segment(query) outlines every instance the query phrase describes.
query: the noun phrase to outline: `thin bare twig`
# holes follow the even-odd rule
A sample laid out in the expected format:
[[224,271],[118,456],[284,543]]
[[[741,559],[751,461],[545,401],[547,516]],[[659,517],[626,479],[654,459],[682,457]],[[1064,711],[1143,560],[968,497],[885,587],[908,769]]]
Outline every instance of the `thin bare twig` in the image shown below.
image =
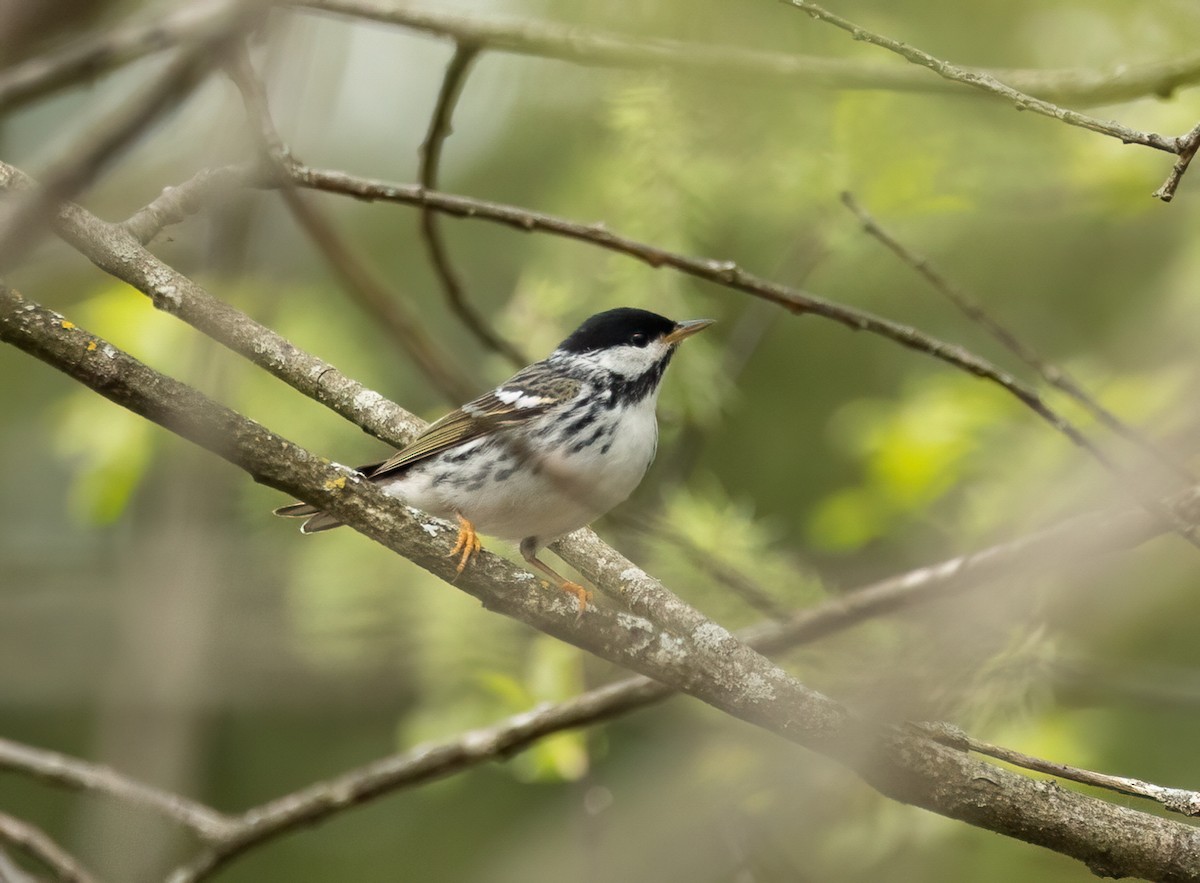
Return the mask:
[[[661,70],[712,71],[792,79],[809,87],[984,95],[958,82],[931,78],[915,68],[706,43],[693,43],[660,37],[647,37],[548,22],[466,16],[434,8],[419,9],[386,0],[299,0],[294,7],[356,19],[390,24],[453,40],[476,43],[490,50],[544,57],[583,65]],[[977,74],[987,73],[1019,90],[1053,102],[1080,105],[1109,104],[1149,96],[1165,97],[1200,80],[1200,53],[1142,64],[1115,64],[1111,70],[970,69]]]
[[1173,198],[1181,180],[1200,146],[1200,123],[1192,131],[1178,139],[1179,145],[1178,158],[1164,183],[1151,195],[1165,202],[1170,202]]
[[53,872],[57,879],[66,883],[95,883],[95,878],[72,856],[37,826],[4,813],[0,812],[0,838],[39,862]]
[[1026,110],[1058,120],[1069,125],[1082,128],[1118,139],[1125,144],[1138,144],[1172,154],[1181,153],[1180,138],[1135,130],[1113,121],[1106,121],[1067,109],[1025,93],[1006,84],[987,72],[968,69],[943,60],[910,45],[870,31],[808,0],[782,0],[786,3],[804,12],[814,19],[827,23],[847,32],[856,40],[869,43],[899,55],[912,63],[929,69],[941,77],[980,90],[1010,102],[1019,110]]
[[[516,368],[522,367],[530,361],[492,328],[467,299],[463,286],[452,264],[436,212],[426,206],[420,213],[421,230],[435,271],[451,310],[474,336],[488,348],[504,357]],[[445,142],[452,131],[451,121],[455,107],[472,65],[479,51],[479,46],[468,42],[459,42],[447,67],[425,139],[419,150],[420,159],[418,177],[421,185],[432,190],[437,188],[442,150]]]
[[434,387],[453,404],[466,401],[478,392],[478,387],[423,330],[421,324],[396,293],[390,290],[371,270],[323,213],[300,193],[290,181],[289,169],[292,159],[273,123],[264,86],[254,70],[244,48],[238,48],[227,67],[242,96],[249,117],[256,123],[263,155],[280,181],[279,191],[294,220],[315,244],[342,281],[346,291],[364,310],[385,328]]
[[885,246],[904,263],[924,278],[934,290],[945,298],[968,318],[981,326],[1006,348],[1033,369],[1047,383],[1063,392],[1081,405],[1107,428],[1145,451],[1187,483],[1194,484],[1196,479],[1192,471],[1175,457],[1121,419],[1092,396],[1064,370],[1049,362],[1014,332],[987,312],[981,304],[948,279],[923,256],[916,254],[880,226],[873,216],[848,191],[841,194],[842,203],[858,218],[865,232]]
[[173,793],[140,783],[107,766],[0,738],[0,769],[31,774],[41,779],[69,788],[104,794],[150,809],[190,829],[205,840],[216,840],[228,835],[232,819],[206,806]]

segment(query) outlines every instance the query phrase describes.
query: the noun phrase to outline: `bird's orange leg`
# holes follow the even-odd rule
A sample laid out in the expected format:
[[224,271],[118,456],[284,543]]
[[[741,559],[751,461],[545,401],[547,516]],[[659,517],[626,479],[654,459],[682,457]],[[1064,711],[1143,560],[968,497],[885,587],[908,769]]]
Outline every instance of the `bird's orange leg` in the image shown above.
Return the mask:
[[481,550],[482,546],[475,529],[472,523],[459,513],[455,513],[459,526],[458,533],[455,544],[447,556],[452,558],[458,556],[459,560],[456,569],[456,576],[461,574],[466,567],[475,556]]
[[529,565],[549,578],[558,589],[575,597],[578,603],[580,616],[587,608],[592,596],[591,592],[581,585],[565,578],[543,562],[538,559],[534,551],[524,543],[521,543],[521,552],[524,558]]

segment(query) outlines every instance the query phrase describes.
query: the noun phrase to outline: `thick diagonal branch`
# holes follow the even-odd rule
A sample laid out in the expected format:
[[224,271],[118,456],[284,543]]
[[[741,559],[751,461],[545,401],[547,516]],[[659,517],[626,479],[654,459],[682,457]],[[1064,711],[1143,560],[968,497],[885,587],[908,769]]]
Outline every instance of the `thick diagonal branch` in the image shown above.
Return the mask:
[[[911,735],[864,725],[833,701],[809,689],[714,624],[705,621],[688,634],[673,633],[640,616],[592,607],[579,623],[572,605],[555,593],[541,592],[530,575],[486,553],[458,579],[457,586],[502,613],[687,693],[733,715],[846,763],[885,795],[1077,857],[1102,873],[1175,881],[1200,881],[1200,831],[1039,783],[982,762],[956,750]],[[183,385],[146,367],[112,346],[7,289],[0,289],[0,337],[120,404],[219,454],[258,480],[326,509],[354,528],[446,580],[452,577],[453,564],[445,556],[450,531],[435,519],[421,518],[348,471],[330,464]]]

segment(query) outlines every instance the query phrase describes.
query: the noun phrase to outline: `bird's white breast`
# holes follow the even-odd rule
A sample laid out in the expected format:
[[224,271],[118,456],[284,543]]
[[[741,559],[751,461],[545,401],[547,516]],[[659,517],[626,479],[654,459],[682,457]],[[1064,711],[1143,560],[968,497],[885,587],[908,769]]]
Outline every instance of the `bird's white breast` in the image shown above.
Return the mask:
[[[558,418],[552,415],[536,420],[504,440],[490,440],[497,447],[493,455],[478,454],[456,464],[443,457],[423,463],[382,487],[385,491],[433,514],[451,518],[458,511],[482,533],[516,541],[535,536],[539,547],[566,533],[586,525],[625,500],[640,483],[654,457],[657,445],[656,394],[629,405],[597,409],[594,421],[570,435],[564,433],[569,420],[553,432],[542,432]],[[490,443],[481,439],[453,449],[459,456]],[[509,460],[500,459],[503,453],[514,453]],[[489,469],[479,464],[493,462]]]

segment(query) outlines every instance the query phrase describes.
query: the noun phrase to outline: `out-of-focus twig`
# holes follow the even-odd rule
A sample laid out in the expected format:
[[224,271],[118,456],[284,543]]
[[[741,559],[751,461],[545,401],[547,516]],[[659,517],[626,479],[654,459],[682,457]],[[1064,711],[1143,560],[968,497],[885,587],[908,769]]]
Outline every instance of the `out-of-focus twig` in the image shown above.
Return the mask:
[[168,71],[129,101],[113,117],[105,118],[94,131],[87,132],[69,152],[50,167],[41,177],[43,183],[40,189],[28,191],[8,201],[0,215],[0,269],[10,269],[14,262],[31,250],[42,234],[47,216],[60,201],[70,199],[87,186],[103,166],[140,135],[160,115],[178,104],[181,98],[195,88],[212,67],[212,60],[207,53],[187,51],[173,63]]
[[[788,78],[812,87],[832,89],[862,89],[970,95],[980,94],[952,81],[930,78],[921,71],[901,66],[642,36],[540,21],[498,19],[450,12],[435,8],[419,9],[382,0],[303,0],[294,7],[390,24],[454,40],[475,42],[491,50],[537,56],[600,67],[645,68],[688,71],[707,70],[757,76]],[[0,112],[58,89],[98,75],[206,32],[207,10],[190,4],[156,21],[126,23],[0,71]],[[1200,53],[1158,61],[1115,65],[1110,69],[988,69],[987,73],[1017,89],[1057,103],[1081,106],[1118,103],[1144,97],[1165,97],[1200,80]]]
[[36,860],[53,872],[56,878],[64,883],[96,883],[96,879],[70,854],[38,827],[0,811],[0,838]]
[[36,879],[20,867],[5,850],[0,849],[0,883],[39,883]]
[[1190,469],[1171,454],[1119,418],[1090,394],[1064,370],[1049,362],[1014,332],[987,312],[979,302],[949,280],[923,256],[916,254],[879,225],[873,216],[847,191],[841,197],[844,204],[859,220],[865,232],[885,246],[905,264],[924,278],[936,292],[944,297],[968,318],[981,326],[1007,349],[1035,371],[1047,383],[1063,392],[1081,405],[1107,428],[1146,451],[1165,467],[1191,485],[1197,481]]
[[163,49],[213,39],[224,30],[228,4],[220,0],[214,2],[185,4],[154,20],[125,22],[111,29],[87,35],[61,48],[36,55],[0,72],[0,114],[8,112],[50,92],[94,77]]
[[192,92],[221,59],[226,43],[232,36],[251,26],[264,7],[265,0],[224,0],[208,37],[182,49],[163,74],[82,135],[61,155],[50,161],[40,179],[40,187],[31,189],[8,201],[0,215],[0,269],[6,269],[31,249],[44,230],[45,223],[59,202],[70,199],[87,186],[102,169],[146,131],[154,121],[177,106],[183,98]]
[[216,839],[225,835],[231,826],[229,817],[187,798],[138,782],[107,766],[0,738],[0,769],[31,774],[41,779],[69,788],[107,795],[150,809],[192,830],[203,839]]
[[[459,41],[474,42],[492,50],[550,58],[583,65],[671,71],[710,71],[787,78],[812,88],[857,89],[984,95],[954,81],[930,77],[922,71],[905,66],[799,54],[627,34],[551,22],[462,15],[431,6],[423,9],[384,0],[296,0],[295,7],[357,19],[385,23]],[[969,69],[976,74],[988,74],[1017,89],[1056,102],[1081,106],[1116,103],[1149,96],[1168,97],[1177,89],[1200,81],[1200,53],[1142,64],[1123,64],[1108,70]]]
[[147,245],[167,227],[177,224],[211,204],[237,192],[263,177],[270,177],[271,173],[256,164],[236,165],[198,171],[191,179],[176,186],[166,186],[158,197],[132,214],[119,226],[143,245]]
[[272,121],[263,84],[251,65],[248,54],[241,48],[234,53],[228,65],[229,72],[242,95],[249,116],[257,127],[264,157],[274,168],[280,183],[279,191],[294,220],[317,246],[354,300],[388,331],[433,386],[451,403],[466,401],[477,393],[478,387],[463,371],[424,331],[419,321],[398,295],[381,282],[322,212],[300,193],[291,182],[288,170],[292,160]]
[[[474,336],[487,347],[503,356],[517,369],[529,362],[516,348],[497,333],[468,300],[461,281],[453,266],[439,224],[438,214],[426,206],[420,213],[421,229],[433,266],[451,310]],[[457,102],[479,49],[476,44],[459,42],[447,67],[425,138],[419,150],[419,180],[423,187],[437,189],[442,149],[452,130],[452,118]]]

